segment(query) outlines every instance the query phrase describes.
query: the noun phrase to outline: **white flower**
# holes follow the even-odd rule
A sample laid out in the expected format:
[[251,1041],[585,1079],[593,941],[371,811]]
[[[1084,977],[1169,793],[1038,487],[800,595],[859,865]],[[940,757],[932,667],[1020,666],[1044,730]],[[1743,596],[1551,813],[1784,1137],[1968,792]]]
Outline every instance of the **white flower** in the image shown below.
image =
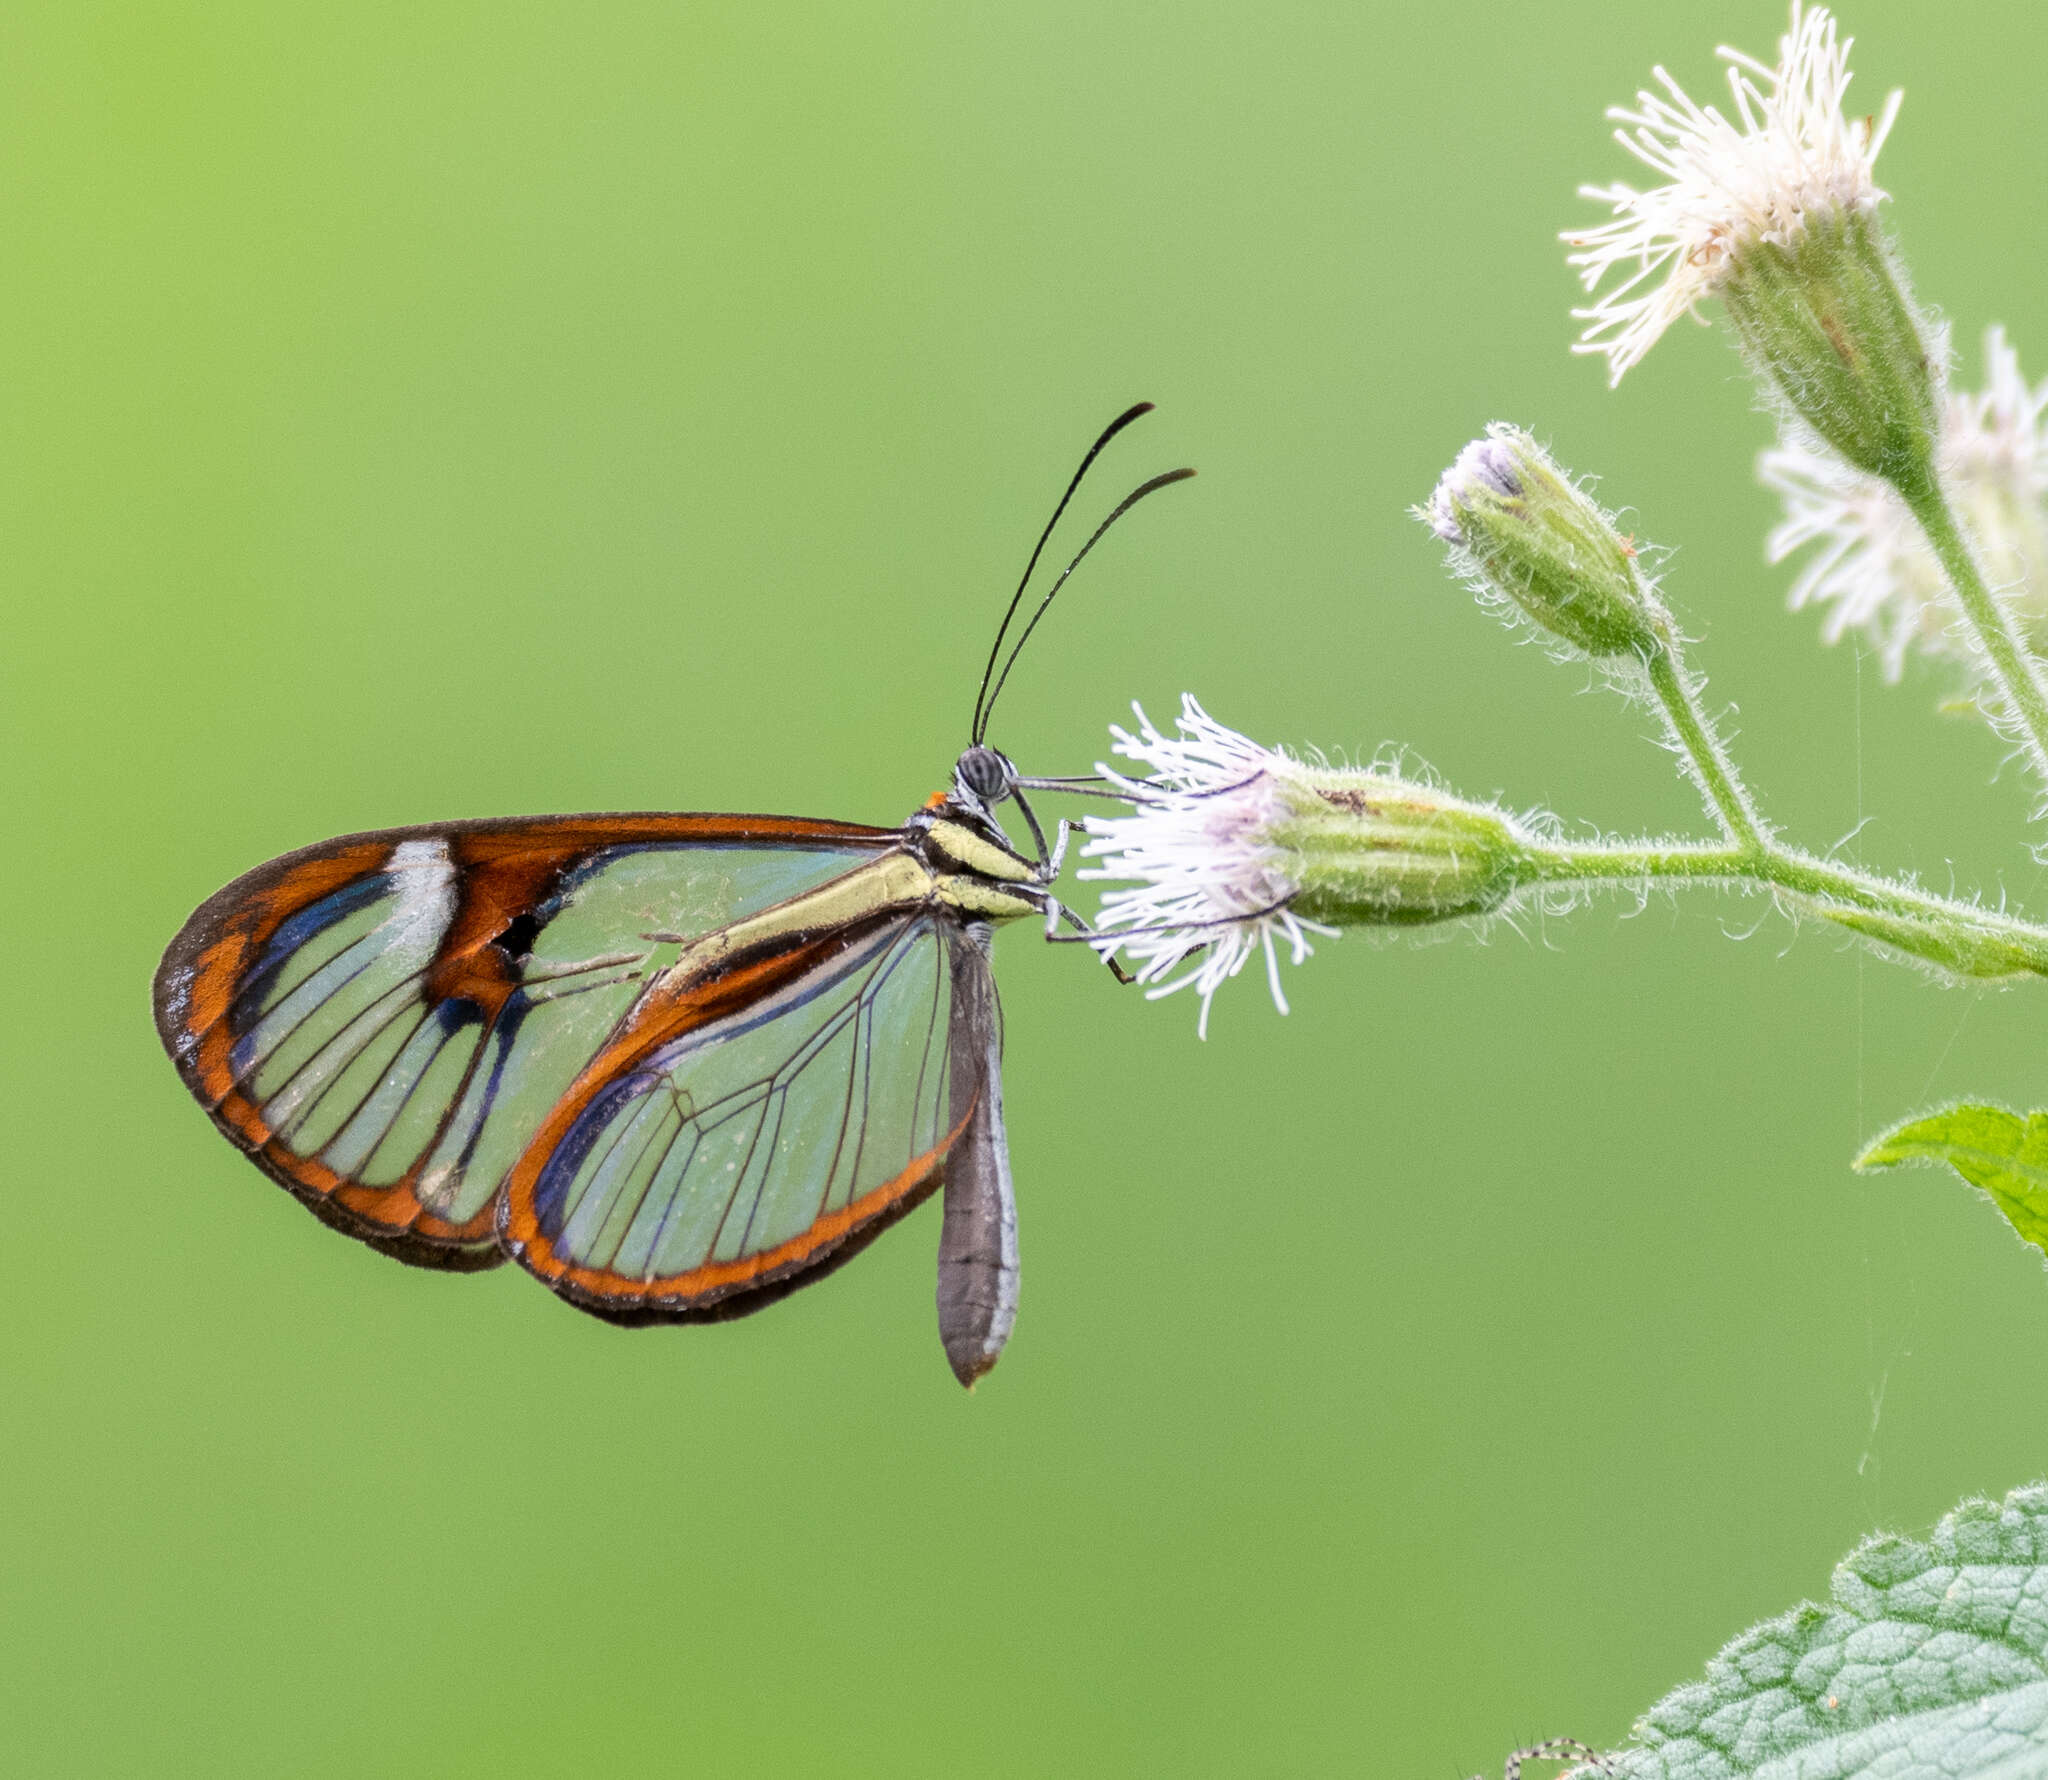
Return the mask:
[[[1285,869],[1291,856],[1266,839],[1284,811],[1282,787],[1302,772],[1297,763],[1215,722],[1186,694],[1173,738],[1161,734],[1134,703],[1138,732],[1112,728],[1114,752],[1143,767],[1146,777],[1134,779],[1103,765],[1111,784],[1135,802],[1131,816],[1087,819],[1091,839],[1082,852],[1103,862],[1078,874],[1088,879],[1137,880],[1137,888],[1106,892],[1097,918],[1104,957],[1122,951],[1153,999],[1193,984],[1202,1002],[1198,1030],[1204,1037],[1212,996],[1257,953],[1264,952],[1272,995],[1282,1014],[1288,1010],[1279,979],[1277,947],[1286,947],[1297,966],[1311,953],[1308,934],[1332,935],[1336,930],[1293,914],[1287,904],[1301,889]],[[1182,975],[1168,979],[1184,960],[1200,959]]]
[[1661,66],[1653,71],[1663,93],[1639,92],[1635,108],[1611,108],[1619,143],[1668,182],[1643,192],[1625,184],[1581,187],[1582,195],[1611,205],[1615,220],[1595,229],[1564,233],[1585,289],[1592,293],[1612,267],[1633,267],[1629,276],[1574,316],[1589,323],[1574,351],[1605,354],[1613,384],[1643,356],[1670,324],[1716,292],[1741,249],[1759,240],[1789,247],[1820,214],[1872,210],[1885,195],[1873,182],[1872,169],[1903,95],[1893,92],[1876,118],[1851,118],[1845,110],[1850,39],[1840,39],[1829,11],[1795,2],[1775,69],[1723,46],[1736,120],[1694,102]]
[[[1774,564],[1814,545],[1789,593],[1794,610],[1816,602],[1829,608],[1821,634],[1830,644],[1855,631],[1878,649],[1887,679],[1897,680],[1910,652],[1972,659],[1942,572],[1917,522],[1888,483],[1848,466],[1801,429],[1794,428],[1758,459],[1759,476],[1784,502],[1785,516],[1766,539],[1767,559]],[[2048,642],[2048,527],[2044,527],[2043,496],[2048,493],[2048,380],[2029,387],[2002,329],[1991,328],[1985,338],[1986,387],[1979,393],[1949,391],[1941,415],[1938,458],[1944,484],[1960,510],[1988,579],[2037,648]]]

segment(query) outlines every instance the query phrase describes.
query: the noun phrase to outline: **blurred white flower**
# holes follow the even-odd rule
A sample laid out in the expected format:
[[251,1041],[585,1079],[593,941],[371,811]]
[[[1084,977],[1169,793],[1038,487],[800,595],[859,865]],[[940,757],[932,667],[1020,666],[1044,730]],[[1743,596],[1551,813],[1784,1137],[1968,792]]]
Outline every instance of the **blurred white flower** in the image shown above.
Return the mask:
[[[1785,517],[1767,536],[1767,557],[1774,565],[1812,546],[1789,593],[1793,609],[1817,603],[1828,608],[1821,635],[1829,644],[1856,632],[1878,650],[1887,679],[1898,679],[1909,652],[1971,660],[1969,638],[1947,593],[1947,582],[1918,525],[1890,484],[1842,462],[1799,427],[1758,458],[1759,478],[1783,500]],[[2048,526],[2044,526],[2043,500],[2048,484],[2048,380],[2029,386],[2002,329],[1994,327],[1984,337],[1986,384],[1981,392],[1948,392],[1943,404],[1937,456],[1943,481],[1974,541],[1988,582],[2013,612],[2036,650],[2048,643]]]
[[[1143,768],[1142,779],[1102,766],[1112,786],[1133,798],[1133,815],[1089,818],[1083,855],[1103,862],[1078,873],[1086,879],[1137,880],[1137,887],[1105,892],[1097,919],[1104,957],[1121,951],[1152,999],[1192,985],[1202,1001],[1198,1029],[1204,1038],[1211,1001],[1224,982],[1238,974],[1254,954],[1263,953],[1275,1005],[1287,1012],[1278,970],[1278,949],[1285,948],[1297,966],[1312,952],[1308,934],[1332,935],[1335,929],[1296,916],[1287,905],[1301,888],[1286,870],[1292,855],[1270,839],[1289,811],[1282,784],[1301,773],[1299,764],[1214,721],[1186,694],[1173,738],[1162,734],[1134,703],[1138,732],[1112,727],[1113,751]],[[1170,974],[1191,959],[1192,967],[1178,977]]]
[[1581,187],[1582,195],[1611,205],[1614,219],[1601,227],[1563,234],[1586,291],[1593,292],[1612,267],[1633,268],[1625,280],[1573,315],[1588,324],[1574,350],[1606,356],[1612,384],[1641,359],[1671,323],[1720,289],[1745,248],[1759,241],[1790,248],[1819,220],[1872,210],[1882,197],[1871,171],[1903,97],[1895,90],[1876,117],[1850,117],[1845,109],[1850,39],[1839,38],[1830,12],[1794,2],[1775,68],[1723,46],[1736,118],[1695,103],[1661,65],[1653,70],[1663,93],[1640,91],[1634,108],[1611,108],[1617,141],[1667,182],[1643,191],[1622,183]]

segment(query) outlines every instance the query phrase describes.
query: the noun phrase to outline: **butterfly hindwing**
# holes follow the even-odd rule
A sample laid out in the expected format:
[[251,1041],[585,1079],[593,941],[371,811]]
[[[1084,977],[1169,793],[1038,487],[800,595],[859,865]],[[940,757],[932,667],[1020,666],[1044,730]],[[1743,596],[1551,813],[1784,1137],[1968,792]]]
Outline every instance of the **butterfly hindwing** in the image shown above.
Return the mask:
[[495,1264],[498,1188],[535,1133],[657,977],[691,941],[871,863],[898,843],[896,831],[772,817],[605,815],[459,823],[344,837],[273,861],[227,886],[197,911],[167,951],[154,985],[158,1030],[184,1081],[226,1135],[326,1220],[415,1264],[462,1267]]
[[694,1320],[749,1311],[847,1258],[936,1189],[984,1091],[985,1047],[957,1042],[961,1007],[993,1008],[994,991],[984,948],[947,909],[925,906],[792,939],[719,975],[658,984],[558,1106],[506,1184],[502,1232],[521,1263],[585,1309],[623,1320]]

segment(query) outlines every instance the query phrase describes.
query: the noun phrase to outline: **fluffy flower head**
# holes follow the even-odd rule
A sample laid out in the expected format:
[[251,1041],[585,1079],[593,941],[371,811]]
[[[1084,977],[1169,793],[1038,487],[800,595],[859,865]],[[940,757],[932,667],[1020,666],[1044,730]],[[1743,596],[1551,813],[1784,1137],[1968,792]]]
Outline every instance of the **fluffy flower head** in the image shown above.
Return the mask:
[[1466,801],[1394,765],[1359,769],[1307,763],[1257,744],[1212,720],[1192,698],[1184,698],[1174,737],[1163,736],[1139,710],[1137,732],[1113,729],[1115,751],[1147,771],[1141,779],[1104,767],[1113,787],[1133,803],[1131,816],[1089,819],[1086,855],[1102,861],[1080,875],[1136,883],[1104,895],[1096,944],[1105,957],[1123,951],[1154,997],[1192,984],[1202,999],[1202,1031],[1214,993],[1257,953],[1264,957],[1275,1002],[1285,1012],[1277,959],[1283,947],[1298,965],[1311,951],[1308,936],[1351,926],[1407,929],[1494,912],[1526,887],[1531,863],[1531,832],[1496,806]]
[[[1759,478],[1783,499],[1785,517],[1767,537],[1767,557],[1774,564],[1812,547],[1788,596],[1794,610],[1815,603],[1828,609],[1821,634],[1830,643],[1856,632],[1880,652],[1887,678],[1897,680],[1910,653],[1969,659],[1944,578],[1919,525],[1888,482],[1852,468],[1796,427],[1759,458]],[[1985,337],[1986,386],[1979,392],[1949,391],[1943,404],[1937,451],[1943,482],[1957,503],[1990,581],[2037,649],[2048,643],[2048,525],[2044,525],[2043,500],[2048,493],[2048,380],[2029,386],[2002,329],[1992,328]]]
[[1840,38],[1829,11],[1795,2],[1774,68],[1724,46],[1734,117],[1695,102],[1661,66],[1653,70],[1661,92],[1640,91],[1635,106],[1610,109],[1618,142],[1665,181],[1644,191],[1623,183],[1581,187],[1582,195],[1610,205],[1614,219],[1597,228],[1563,234],[1584,287],[1592,293],[1613,268],[1631,269],[1623,280],[1574,315],[1588,324],[1574,350],[1606,356],[1612,384],[1641,359],[1669,325],[1719,289],[1744,247],[1760,241],[1791,248],[1817,219],[1871,211],[1884,196],[1871,172],[1903,95],[1893,92],[1876,118],[1851,117],[1845,109],[1851,39]]
[[1309,933],[1331,935],[1335,929],[1298,917],[1288,905],[1302,887],[1288,871],[1289,853],[1271,839],[1286,813],[1283,783],[1301,770],[1297,763],[1216,722],[1186,694],[1173,736],[1164,735],[1135,704],[1136,732],[1112,726],[1112,750],[1144,771],[1139,779],[1103,765],[1111,786],[1134,799],[1132,816],[1088,819],[1084,855],[1103,862],[1080,872],[1082,878],[1137,881],[1137,887],[1105,892],[1097,919],[1104,957],[1122,951],[1152,999],[1192,985],[1202,1001],[1198,1029],[1204,1037],[1212,998],[1256,953],[1264,956],[1273,999],[1284,1014],[1287,1005],[1279,979],[1278,950],[1284,947],[1297,965],[1310,954]]

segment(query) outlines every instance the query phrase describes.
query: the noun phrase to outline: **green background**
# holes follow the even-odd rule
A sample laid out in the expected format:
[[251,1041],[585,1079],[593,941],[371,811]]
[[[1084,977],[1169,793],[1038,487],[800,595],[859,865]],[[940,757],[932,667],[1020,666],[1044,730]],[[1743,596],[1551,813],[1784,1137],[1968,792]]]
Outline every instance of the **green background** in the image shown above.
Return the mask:
[[[1078,449],[1126,401],[1158,400],[1084,505],[1182,460],[1203,475],[1139,512],[1075,583],[1014,680],[994,738],[1032,771],[1083,770],[1135,695],[1163,719],[1184,688],[1254,737],[1357,752],[1405,741],[1462,788],[1618,828],[1702,827],[1642,716],[1511,640],[1452,585],[1404,508],[1489,418],[1529,423],[1673,558],[1667,582],[1770,812],[1819,847],[1855,826],[1866,860],[2043,902],[2018,832],[2032,793],[1987,737],[1785,615],[1749,461],[1769,432],[1722,337],[1680,328],[1616,394],[1566,348],[1573,291],[1554,233],[1594,214],[1572,188],[1628,173],[1599,116],[1663,61],[1700,92],[1720,40],[1767,52],[1783,16],[1769,5],[1219,5],[123,4],[65,3],[0,20],[6,892],[6,1282],[0,1305],[0,1720],[18,1773],[1466,1773],[1541,1734],[1608,1740],[1743,1624],[1815,1590],[1854,1537],[2048,1472],[2038,1373],[2048,1282],[1984,1204],[1934,1175],[1853,1179],[1859,1139],[1928,1098],[1971,1090],[2039,1102],[2045,999],[1942,989],[1738,902],[1615,904],[1477,944],[1325,944],[1277,1018],[1248,972],[1197,1043],[1190,999],[1149,1004],[1075,952],[1006,937],[1007,1087],[1029,1280],[1009,1357],[967,1398],[933,1339],[931,1209],[820,1289],[733,1327],[627,1333],[574,1315],[518,1274],[422,1276],[325,1232],[214,1137],[159,1053],[145,1005],[155,955],[202,896],[262,858],[334,832],[450,816],[602,808],[762,809],[895,822],[945,779],[999,604]],[[1967,377],[1992,319],[2048,371],[2035,113],[2048,21],[2024,4],[1926,8],[1857,5],[1861,101],[1910,87],[1880,171],[1921,290],[1955,325]]]

